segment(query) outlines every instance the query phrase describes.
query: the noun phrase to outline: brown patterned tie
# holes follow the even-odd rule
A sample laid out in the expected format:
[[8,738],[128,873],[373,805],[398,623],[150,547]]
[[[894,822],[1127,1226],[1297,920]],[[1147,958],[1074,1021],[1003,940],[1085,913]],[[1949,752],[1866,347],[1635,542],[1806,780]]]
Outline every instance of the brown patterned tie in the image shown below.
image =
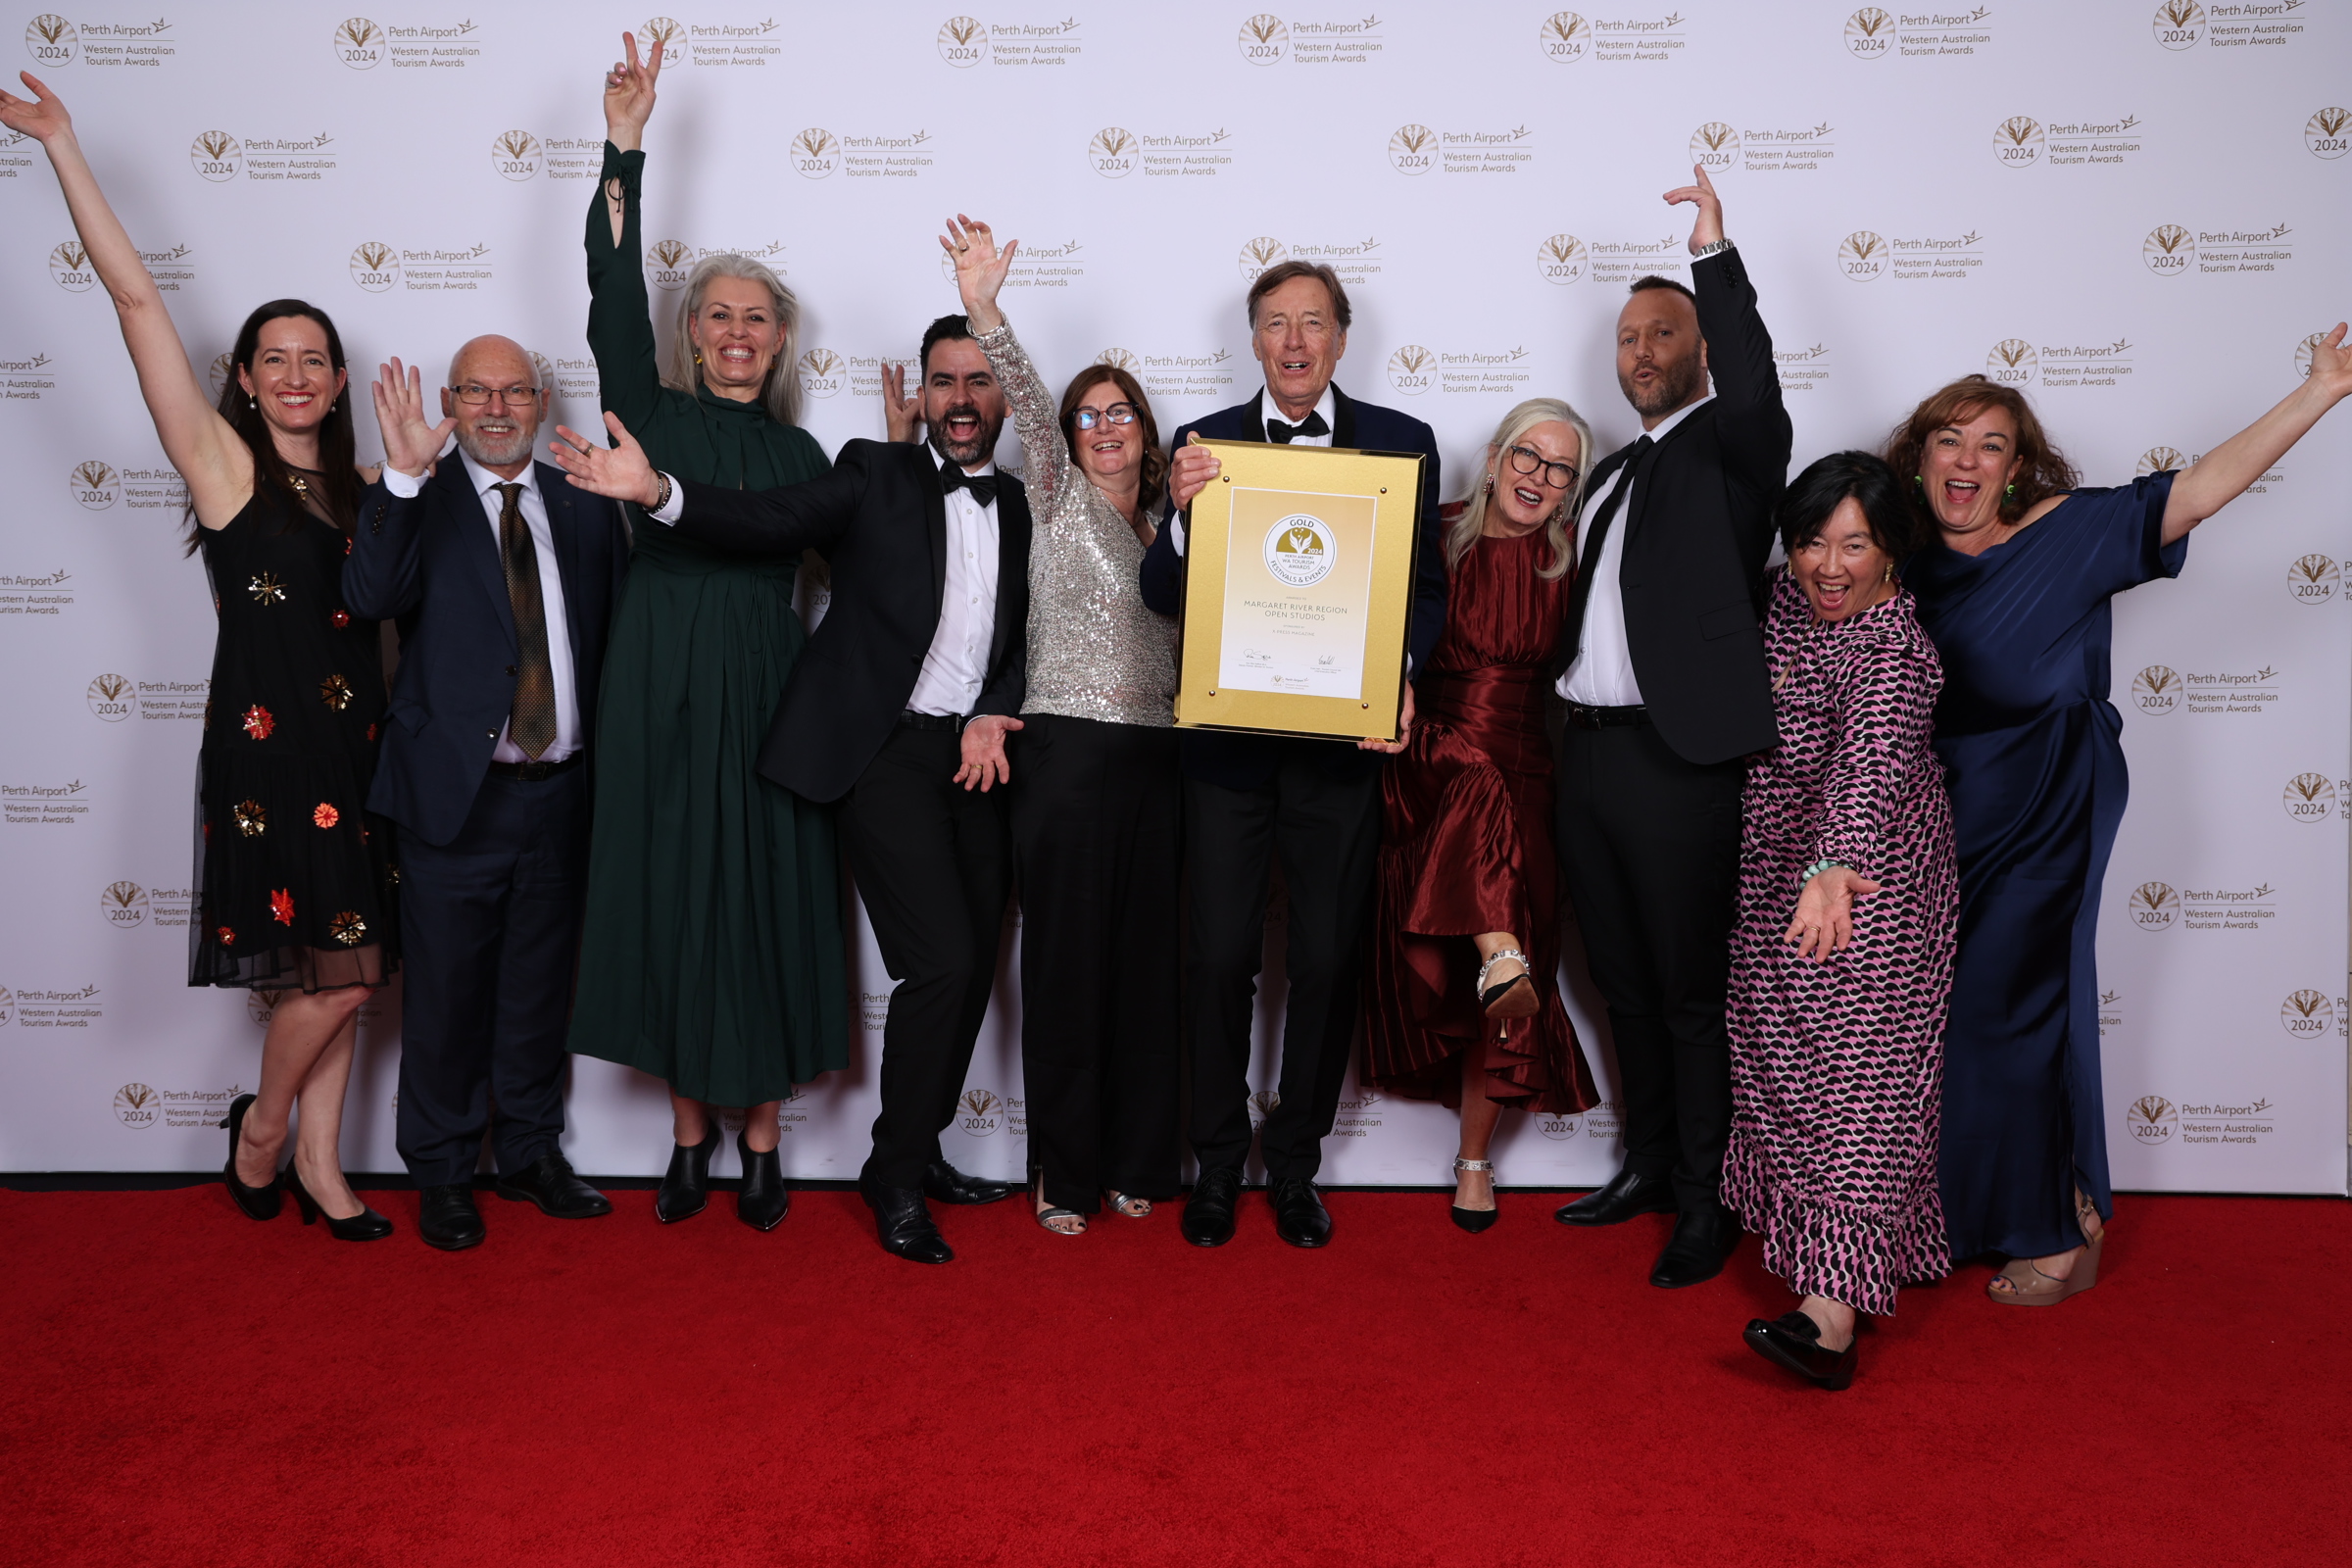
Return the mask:
[[530,529],[518,507],[522,484],[508,481],[494,486],[504,497],[499,521],[502,559],[520,653],[508,731],[509,739],[534,761],[553,744],[557,733],[552,666],[548,647],[546,618],[536,553]]

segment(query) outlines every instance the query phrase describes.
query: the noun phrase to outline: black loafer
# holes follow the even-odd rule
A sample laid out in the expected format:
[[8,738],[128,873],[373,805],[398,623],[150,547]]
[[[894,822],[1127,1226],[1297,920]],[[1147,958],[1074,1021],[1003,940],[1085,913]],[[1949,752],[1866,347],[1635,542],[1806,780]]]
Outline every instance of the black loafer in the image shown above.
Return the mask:
[[1678,1219],[1672,1238],[1657,1259],[1649,1283],[1661,1289],[1679,1289],[1696,1285],[1717,1277],[1736,1249],[1742,1233],[1736,1215],[1719,1204],[1683,1212]]
[[707,1207],[709,1195],[709,1169],[710,1158],[719,1145],[719,1130],[711,1125],[700,1146],[675,1145],[663,1179],[657,1192],[654,1206],[656,1216],[662,1223],[673,1223],[698,1214]]
[[1331,1218],[1311,1179],[1293,1177],[1276,1180],[1272,1185],[1271,1200],[1275,1210],[1277,1235],[1287,1244],[1302,1249],[1319,1249],[1329,1244],[1332,1228]]
[[1828,1391],[1840,1391],[1850,1387],[1857,1364],[1858,1334],[1843,1350],[1831,1351],[1819,1344],[1820,1327],[1802,1311],[1791,1311],[1773,1321],[1751,1319],[1742,1337],[1759,1355]]
[[878,1237],[884,1250],[896,1256],[920,1263],[941,1264],[953,1260],[955,1254],[933,1223],[921,1190],[891,1187],[862,1176],[859,1183],[860,1196],[876,1218]]
[[773,1230],[789,1214],[790,1193],[781,1175],[779,1150],[772,1149],[763,1152],[752,1151],[743,1137],[738,1135],[738,1149],[744,1174],[738,1197],[737,1213],[744,1222],[762,1233]]
[[470,1185],[433,1185],[421,1189],[418,1232],[425,1244],[447,1251],[463,1250],[481,1244],[486,1233]]
[[578,1178],[562,1153],[550,1150],[518,1172],[500,1174],[494,1188],[501,1199],[531,1201],[550,1217],[572,1219],[610,1215],[612,1206],[603,1195]]
[[1605,1186],[1555,1210],[1555,1219],[1564,1224],[1580,1226],[1606,1226],[1622,1223],[1641,1214],[1675,1211],[1679,1205],[1668,1177],[1644,1177],[1624,1167]]
[[1205,1248],[1221,1247],[1232,1239],[1237,1221],[1235,1212],[1242,1182],[1241,1171],[1229,1166],[1200,1172],[1182,1215],[1180,1230],[1190,1244]]
[[923,1195],[934,1200],[955,1205],[979,1205],[998,1201],[1023,1189],[1014,1184],[968,1176],[956,1170],[943,1159],[929,1163],[924,1173],[921,1190]]

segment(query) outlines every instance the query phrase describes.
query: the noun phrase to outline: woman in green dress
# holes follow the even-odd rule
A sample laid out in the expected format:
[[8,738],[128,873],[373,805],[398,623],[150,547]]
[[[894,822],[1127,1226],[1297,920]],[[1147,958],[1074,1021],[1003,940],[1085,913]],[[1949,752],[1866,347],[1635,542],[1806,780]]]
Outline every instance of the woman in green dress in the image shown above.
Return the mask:
[[[848,1063],[848,1001],[835,828],[829,812],[757,774],[757,753],[807,632],[792,605],[800,558],[723,556],[635,518],[633,559],[604,668],[584,946],[569,1049],[660,1076],[671,1089],[675,1146],[655,1208],[664,1223],[702,1211],[719,1133],[710,1106],[745,1107],[739,1216],[764,1232],[782,1221],[789,1203],[777,1152],[780,1105],[796,1085]],[[609,144],[584,236],[592,302],[587,329],[604,402],[666,470],[704,482],[761,489],[816,478],[829,466],[815,440],[795,424],[799,388],[793,367],[798,302],[765,266],[735,254],[706,258],[688,279],[667,366],[659,364],[642,265],[640,142],[661,62],[660,44],[644,62],[625,33],[626,57],[605,80]]]

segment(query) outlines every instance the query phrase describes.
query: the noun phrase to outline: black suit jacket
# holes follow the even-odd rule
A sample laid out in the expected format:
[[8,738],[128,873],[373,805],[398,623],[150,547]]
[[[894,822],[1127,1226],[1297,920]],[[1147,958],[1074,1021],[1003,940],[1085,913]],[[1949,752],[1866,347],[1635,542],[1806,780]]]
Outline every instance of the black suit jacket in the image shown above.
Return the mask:
[[[1633,668],[1651,723],[1675,754],[1695,764],[1713,763],[1775,747],[1778,739],[1760,626],[1765,605],[1761,581],[1773,539],[1772,510],[1785,485],[1792,439],[1768,333],[1756,310],[1755,295],[1736,249],[1695,262],[1690,270],[1715,396],[1656,443],[1636,478],[1631,514],[1613,524],[1626,528],[1620,582]],[[1582,620],[1571,612],[1555,657],[1555,674],[1565,670],[1578,652]],[[1632,452],[1631,445],[1610,456],[1592,473],[1591,494],[1604,494]]]
[[[905,710],[939,624],[947,573],[946,507],[939,466],[925,445],[852,440],[827,474],[813,481],[756,492],[686,482],[678,533],[721,548],[766,554],[813,550],[825,556],[831,568],[831,604],[791,673],[759,760],[761,774],[815,802],[833,802],[845,796],[884,745]],[[1025,694],[1025,644],[1031,518],[1021,482],[1000,469],[997,505],[1000,547],[994,624],[987,673],[974,713],[1016,714]]]
[[[398,622],[401,651],[368,806],[434,846],[455,840],[472,808],[512,705],[519,651],[497,537],[461,458],[454,452],[445,457],[415,498],[396,497],[378,480],[362,498],[359,525],[341,574],[345,602],[355,615]],[[617,504],[573,487],[562,469],[533,464],[556,549],[583,747],[594,733],[601,664],[630,552],[627,531]]]
[[[1443,632],[1446,605],[1446,575],[1439,518],[1440,460],[1431,426],[1400,412],[1352,400],[1334,384],[1333,447],[1423,455],[1416,564],[1406,648],[1414,671],[1425,666]],[[1308,748],[1318,761],[1334,772],[1377,768],[1384,754],[1365,752],[1344,743],[1258,736],[1208,730],[1186,730],[1179,745],[1186,775],[1239,790],[1270,785],[1286,748]],[[1164,614],[1180,614],[1190,556],[1176,553],[1171,529],[1164,523],[1146,555],[1140,573],[1141,594],[1148,607]],[[1172,447],[1180,450],[1196,430],[1203,439],[1263,442],[1263,389],[1247,403],[1221,410],[1177,430]]]

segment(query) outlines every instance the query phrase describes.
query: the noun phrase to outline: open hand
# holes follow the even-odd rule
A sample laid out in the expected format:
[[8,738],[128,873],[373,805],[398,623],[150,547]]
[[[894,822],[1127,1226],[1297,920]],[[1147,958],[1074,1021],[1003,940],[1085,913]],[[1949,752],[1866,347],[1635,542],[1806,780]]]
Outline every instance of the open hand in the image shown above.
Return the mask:
[[1400,754],[1408,748],[1415,715],[1415,704],[1413,688],[1409,681],[1405,684],[1397,721],[1397,733],[1395,742],[1369,737],[1356,742],[1358,749],[1392,755]]
[[907,366],[903,362],[886,362],[882,368],[883,401],[886,424],[886,440],[893,442],[913,442],[918,439],[923,421],[919,393],[909,395],[905,386]]
[[1688,247],[1694,256],[1704,247],[1724,238],[1724,229],[1721,200],[1702,166],[1693,165],[1695,184],[1677,188],[1665,193],[1664,199],[1669,205],[1693,204],[1699,209]]
[[996,302],[1017,249],[1018,240],[1009,240],[1000,252],[988,224],[958,215],[947,222],[949,233],[939,239],[956,269],[958,291],[973,329],[977,332],[993,331],[1004,323]]
[[623,152],[640,147],[642,132],[656,102],[656,84],[662,59],[664,43],[657,38],[650,54],[641,62],[633,33],[623,31],[624,60],[614,63],[605,79],[604,104],[609,139]]
[[1855,901],[1882,890],[1883,885],[1843,866],[1830,866],[1810,878],[1801,893],[1796,912],[1784,938],[1801,956],[1820,962],[1844,950],[1852,941],[1852,907]]
[[1179,511],[1188,508],[1197,495],[1218,476],[1222,463],[1211,449],[1196,444],[1199,439],[1196,432],[1174,455],[1168,479],[1168,491],[1171,503]]
[[388,365],[379,365],[378,376],[371,387],[387,466],[413,477],[420,476],[436,462],[457,421],[446,417],[437,427],[428,423],[424,416],[419,370],[393,357]]
[[960,740],[961,764],[951,780],[968,791],[976,787],[985,794],[997,783],[1008,783],[1010,774],[1004,736],[1026,727],[1022,720],[1007,715],[985,714],[973,717],[962,728]]
[[607,412],[603,418],[616,445],[608,448],[565,426],[558,425],[559,439],[550,446],[551,457],[580,488],[612,499],[634,502],[650,510],[661,503],[662,485],[639,443],[629,433],[615,415]]
[[0,88],[0,124],[10,130],[28,135],[45,145],[54,137],[71,134],[72,121],[60,99],[27,71],[19,75],[34,96],[31,100],[17,97]]

